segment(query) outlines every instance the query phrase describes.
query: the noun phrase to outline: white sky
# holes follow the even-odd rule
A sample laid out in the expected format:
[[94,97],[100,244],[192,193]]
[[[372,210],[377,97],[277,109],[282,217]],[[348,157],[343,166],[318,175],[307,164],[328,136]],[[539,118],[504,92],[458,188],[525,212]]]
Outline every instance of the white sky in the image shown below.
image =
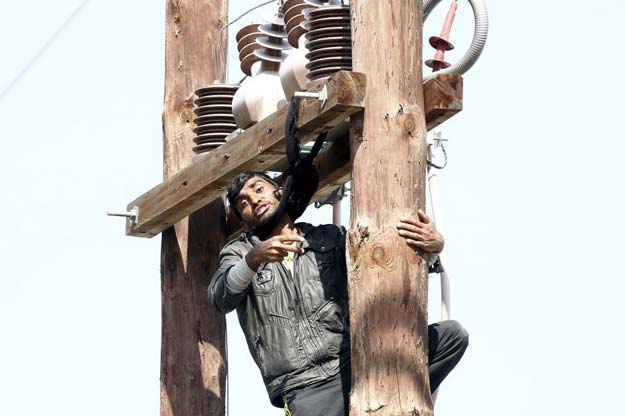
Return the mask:
[[[625,345],[622,327],[625,268],[620,261],[625,229],[623,192],[625,137],[620,128],[625,87],[617,72],[625,62],[619,51],[625,5],[615,0],[583,2],[489,2],[491,30],[485,54],[465,79],[465,110],[441,129],[449,140],[450,165],[442,175],[446,236],[453,282],[453,315],[471,332],[471,344],[464,359],[442,387],[436,415],[479,414],[483,416],[568,415],[625,415],[620,402]],[[163,94],[165,1],[0,0],[0,118],[2,146],[0,153],[0,218],[4,219],[0,250],[3,267],[0,277],[0,415],[156,415],[159,407],[160,304],[159,237],[148,240],[125,237],[122,221],[105,217],[106,209],[118,209],[161,180],[161,115]],[[229,319],[231,415],[282,413],[271,407],[233,315]],[[452,39],[459,51],[448,56],[453,61],[466,49],[472,30],[468,3],[462,1]],[[426,36],[438,33],[448,2],[444,2],[426,24]],[[231,16],[236,16],[255,1],[231,1]],[[438,316],[436,279],[432,279],[432,320]],[[330,222],[329,212],[309,212],[311,222]],[[231,80],[240,79],[236,62],[230,61]],[[246,17],[233,30],[252,20]]]

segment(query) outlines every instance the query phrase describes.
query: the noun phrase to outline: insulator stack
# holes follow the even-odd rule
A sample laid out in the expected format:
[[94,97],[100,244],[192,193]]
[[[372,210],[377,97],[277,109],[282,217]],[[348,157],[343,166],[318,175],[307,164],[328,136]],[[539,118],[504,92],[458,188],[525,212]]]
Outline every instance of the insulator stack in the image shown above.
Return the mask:
[[306,90],[308,81],[307,76],[309,71],[306,66],[309,62],[305,55],[309,52],[305,47],[305,39],[304,35],[307,31],[303,25],[305,22],[304,10],[316,6],[312,6],[304,0],[287,0],[283,5],[284,15],[289,44],[295,48],[289,55],[280,68],[280,75],[282,86],[284,90],[286,98],[290,101],[296,91]]
[[341,70],[352,70],[352,58],[350,12],[350,5],[320,5],[325,2],[310,0],[305,1],[309,3],[322,6],[303,10],[306,20],[303,27],[308,30],[306,34],[306,47],[309,51],[306,55],[310,62],[306,65],[309,70],[307,75],[308,81],[307,89],[311,89],[322,83],[335,73]]
[[195,106],[194,112],[197,116],[194,120],[196,126],[193,131],[197,134],[194,140],[196,146],[192,149],[196,155],[209,152],[220,146],[226,142],[226,137],[237,128],[232,111],[232,103],[234,95],[240,86],[234,85],[215,83],[215,84],[200,88],[195,91],[196,98],[194,102]]
[[302,24],[306,20],[303,11],[308,8],[315,7],[303,0],[288,0],[283,4],[284,18],[286,25],[286,29],[288,36],[288,41],[291,46],[295,48],[300,47],[299,40],[307,31]]
[[282,14],[276,14],[263,16],[264,24],[246,26],[237,35],[239,46],[240,55],[244,55],[241,61],[241,68],[249,77],[243,83],[233,99],[233,113],[238,127],[245,129],[256,123],[286,105],[286,101],[278,72],[282,63],[289,56],[284,52],[292,48],[286,40],[287,35]]
[[254,54],[263,62],[261,66],[263,71],[278,71],[281,63],[285,60],[287,55],[283,52],[292,49],[287,40],[288,35],[286,31],[284,19],[281,14],[263,15],[264,24],[259,25],[259,32],[262,34],[256,39],[256,43],[262,47],[254,50]]

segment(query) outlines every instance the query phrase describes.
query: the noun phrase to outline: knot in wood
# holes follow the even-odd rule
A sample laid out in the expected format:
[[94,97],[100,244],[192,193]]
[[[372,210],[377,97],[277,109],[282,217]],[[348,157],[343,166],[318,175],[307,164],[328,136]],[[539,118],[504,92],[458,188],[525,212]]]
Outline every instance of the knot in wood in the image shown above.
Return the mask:
[[411,114],[408,114],[405,119],[403,124],[404,130],[409,134],[407,135],[413,136],[417,128],[417,122],[415,116]]
[[374,259],[380,260],[381,259],[384,257],[384,250],[382,246],[380,245],[376,245],[373,250],[373,255]]
[[179,109],[179,116],[182,122],[186,123],[190,123],[192,121],[193,115],[192,104],[191,104],[187,101],[185,101],[181,107]]
[[370,256],[373,264],[383,267],[388,267],[391,262],[390,250],[387,250],[383,244],[377,243],[372,246]]

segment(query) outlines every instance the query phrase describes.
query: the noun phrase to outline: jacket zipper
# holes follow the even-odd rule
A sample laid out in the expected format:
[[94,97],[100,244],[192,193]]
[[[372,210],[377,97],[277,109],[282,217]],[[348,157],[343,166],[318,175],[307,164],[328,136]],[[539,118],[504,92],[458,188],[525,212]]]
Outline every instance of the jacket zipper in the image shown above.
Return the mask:
[[[303,297],[301,291],[301,289],[298,284],[295,278],[293,273],[280,261],[281,266],[284,270],[292,283],[295,290],[295,302],[294,309],[297,315],[299,312],[300,318],[305,318],[302,301]],[[295,272],[296,266],[296,260],[298,257],[297,253],[293,261],[293,269]]]
[[[309,327],[308,319],[305,314],[303,302],[302,303],[303,296],[299,285],[296,278],[294,276],[295,272],[297,269],[297,262],[299,259],[300,254],[295,254],[293,262],[293,273],[290,272],[283,263],[282,266],[285,270],[292,281],[295,289],[296,295],[297,306],[299,307],[300,319],[303,324],[302,327],[306,332],[308,336],[309,342],[313,342],[317,345],[317,349],[321,350],[325,346],[314,335]],[[329,376],[329,374],[325,369],[322,364],[315,364],[319,369],[325,376]],[[308,357],[309,361],[312,357]]]

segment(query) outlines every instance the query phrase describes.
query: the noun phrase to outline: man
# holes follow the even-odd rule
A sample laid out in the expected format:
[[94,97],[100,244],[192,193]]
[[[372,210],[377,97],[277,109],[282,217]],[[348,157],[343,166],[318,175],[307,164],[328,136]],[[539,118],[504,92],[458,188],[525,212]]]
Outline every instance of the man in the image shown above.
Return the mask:
[[[272,404],[279,407],[287,404],[292,416],[344,416],[348,410],[348,397],[351,385],[347,276],[345,253],[345,228],[332,225],[313,226],[305,223],[295,224],[287,212],[273,219],[279,204],[281,188],[263,172],[246,172],[235,177],[228,189],[228,199],[236,213],[248,227],[259,229],[268,223],[276,224],[260,242],[245,234],[225,246],[220,255],[220,263],[209,288],[209,301],[224,314],[236,309],[250,351],[261,372]],[[468,334],[456,321],[447,321],[428,326],[430,388],[434,391],[461,358],[468,344]],[[398,232],[409,245],[435,255],[443,249],[444,241],[426,214],[419,210],[418,218],[404,220],[397,224]]]

